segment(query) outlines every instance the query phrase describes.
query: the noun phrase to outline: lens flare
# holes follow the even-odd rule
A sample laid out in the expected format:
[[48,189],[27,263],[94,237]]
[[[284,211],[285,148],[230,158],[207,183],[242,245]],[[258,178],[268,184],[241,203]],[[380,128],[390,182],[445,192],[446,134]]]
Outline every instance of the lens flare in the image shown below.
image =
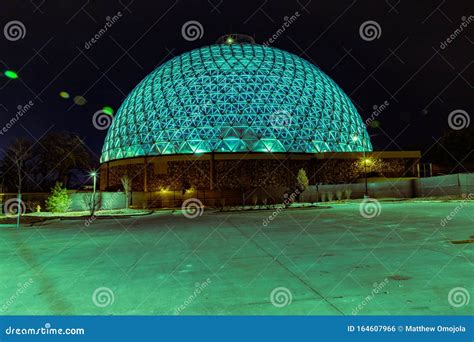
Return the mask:
[[110,106],[106,106],[102,108],[102,112],[106,113],[104,114],[113,115],[114,113],[114,112],[113,108],[109,107]]
[[73,100],[75,104],[81,106],[86,104],[87,102],[87,100],[82,96],[75,96]]
[[59,94],[61,98],[67,99],[70,98],[70,94],[67,92],[63,91],[62,90]]
[[8,70],[4,72],[4,75],[9,78],[12,79],[16,79],[18,78],[18,74],[16,72],[9,70]]

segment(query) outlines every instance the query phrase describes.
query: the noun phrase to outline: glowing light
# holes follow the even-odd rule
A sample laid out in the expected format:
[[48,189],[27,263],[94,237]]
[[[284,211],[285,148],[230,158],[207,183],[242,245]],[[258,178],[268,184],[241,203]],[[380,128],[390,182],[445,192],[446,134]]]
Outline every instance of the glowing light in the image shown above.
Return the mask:
[[91,173],[90,171],[90,176],[93,177],[97,176],[97,172],[96,171],[92,171]]
[[61,97],[65,99],[66,99],[70,98],[70,94],[68,92],[62,91],[59,93],[60,97]]
[[226,39],[226,43],[229,44],[233,44],[234,42],[234,40],[232,36],[230,36]]
[[371,159],[367,158],[363,161],[367,164],[370,164],[372,162]]
[[73,99],[73,100],[76,105],[80,105],[81,106],[86,104],[87,102],[87,100],[82,96],[75,96]]
[[105,114],[112,115],[114,114],[114,110],[110,107],[108,106],[106,106],[102,108],[102,110]]
[[379,128],[381,124],[379,120],[375,120],[370,122],[370,127],[375,128]]
[[208,46],[185,53],[161,65],[143,80],[127,97],[115,114],[103,146],[101,162],[143,156],[208,153],[213,152],[241,153],[254,152],[289,153],[352,152],[373,151],[366,126],[349,98],[327,75],[315,66],[297,56],[278,49],[252,44],[239,43]]
[[16,79],[18,78],[18,74],[15,72],[11,70],[6,70],[4,73],[5,76],[11,79]]

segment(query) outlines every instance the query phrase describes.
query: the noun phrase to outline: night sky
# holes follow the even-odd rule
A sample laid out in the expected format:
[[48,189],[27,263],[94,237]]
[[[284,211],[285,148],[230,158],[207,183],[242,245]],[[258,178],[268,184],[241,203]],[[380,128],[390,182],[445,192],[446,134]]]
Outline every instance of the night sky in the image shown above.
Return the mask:
[[[448,114],[460,108],[473,116],[473,93],[474,17],[452,41],[441,46],[474,12],[472,1],[324,1],[309,0],[287,1],[224,1],[220,0],[186,1],[155,1],[123,0],[79,1],[24,0],[18,1],[0,1],[0,55],[1,71],[8,69],[18,71],[20,79],[14,80],[0,76],[0,126],[4,126],[15,114],[18,106],[33,102],[33,107],[7,132],[0,136],[0,145],[2,149],[15,138],[22,136],[36,140],[48,132],[66,130],[78,133],[98,158],[106,132],[98,130],[92,124],[92,115],[106,105],[116,110],[129,92],[150,72],[165,61],[186,51],[214,43],[221,36],[228,33],[241,33],[254,36],[257,43],[266,42],[283,24],[286,18],[299,13],[298,19],[271,45],[289,51],[316,64],[340,85],[353,101],[364,120],[370,117],[375,105],[389,104],[378,116],[380,128],[369,128],[375,150],[428,150],[448,128]],[[199,21],[204,30],[202,38],[192,41],[184,39],[181,32],[182,25],[191,20]],[[25,27],[25,38],[13,41],[6,39],[3,27],[13,20],[19,20]],[[362,39],[358,28],[369,19],[380,26],[380,37],[369,41]],[[108,16],[112,17],[120,11],[121,17],[88,49],[84,46],[106,25]],[[84,106],[75,105],[72,99],[77,94],[88,100]],[[64,99],[58,95],[62,91],[68,92],[72,98]]]

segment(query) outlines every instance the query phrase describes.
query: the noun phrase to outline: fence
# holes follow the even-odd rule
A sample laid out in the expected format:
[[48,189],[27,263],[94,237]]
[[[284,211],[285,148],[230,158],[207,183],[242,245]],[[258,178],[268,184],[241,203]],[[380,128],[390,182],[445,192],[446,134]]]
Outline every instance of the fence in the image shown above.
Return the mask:
[[185,200],[195,198],[199,199],[204,205],[212,207],[217,207],[225,205],[241,205],[245,199],[241,192],[229,190],[206,190],[184,191],[175,191],[165,190],[167,191],[145,192],[133,192],[131,196],[131,207],[143,208],[147,207],[154,208],[165,208],[180,207]]
[[[223,190],[213,190],[179,191],[132,192],[129,201],[129,206],[137,208],[163,208],[180,207],[186,199],[197,198],[205,205],[212,207],[263,204],[273,204],[282,203],[284,194],[289,189],[284,187],[267,187],[250,189],[245,191]],[[368,195],[377,198],[402,198],[452,196],[460,196],[474,193],[474,174],[468,173],[422,178],[390,180],[368,183]],[[328,198],[329,193],[335,200],[339,195],[346,196],[346,191],[351,192],[351,198],[362,198],[365,193],[365,183],[355,183],[353,184],[319,185],[312,185],[300,195],[299,200],[305,202],[319,202],[322,196]],[[126,195],[122,192],[99,192],[99,209],[121,209],[126,207]],[[28,212],[34,211],[38,203],[45,210],[44,202],[49,194],[45,193],[24,193],[22,199]],[[86,210],[83,199],[87,192],[70,191],[69,195],[72,201],[70,211]],[[3,210],[3,204],[10,198],[15,198],[16,194],[0,194],[0,202]]]
[[[124,192],[101,192],[97,193],[99,210],[110,209],[121,209],[126,207],[126,198]],[[46,211],[45,202],[49,195],[49,193],[23,193],[21,198],[24,208],[27,212],[36,212],[38,204],[41,208],[41,211]],[[71,204],[70,211],[80,211],[87,210],[87,207],[84,202],[84,196],[88,195],[90,196],[91,192],[68,191],[69,198],[71,199]],[[1,212],[5,211],[4,205],[9,199],[16,198],[18,194],[12,193],[4,193],[0,195]]]

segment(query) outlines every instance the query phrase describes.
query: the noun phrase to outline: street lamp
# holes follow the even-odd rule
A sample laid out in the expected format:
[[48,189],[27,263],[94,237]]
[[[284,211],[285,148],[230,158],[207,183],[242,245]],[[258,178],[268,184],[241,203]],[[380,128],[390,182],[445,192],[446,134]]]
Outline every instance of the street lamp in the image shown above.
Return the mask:
[[[367,164],[370,163],[370,159],[366,157],[366,152],[365,147],[363,153],[364,169],[365,187],[365,192],[364,197],[367,198],[368,198],[368,188],[367,169]],[[356,134],[352,136],[352,140],[353,142],[357,142],[359,140],[359,136]]]
[[96,171],[92,171],[90,174],[91,177],[93,177],[93,191],[94,197],[96,192],[96,188],[97,172]]
[[21,192],[19,191],[17,196],[17,223],[16,225],[18,229],[20,225],[21,210],[22,206],[20,205],[22,204],[21,197]]
[[91,171],[90,174],[91,177],[93,177],[93,193],[90,205],[91,215],[91,217],[94,216],[96,208],[97,201],[96,200],[96,190],[97,172],[95,171]]
[[365,198],[368,198],[368,188],[367,171],[367,165],[370,161],[370,159],[366,157],[366,153],[364,150],[364,164],[365,182]]

